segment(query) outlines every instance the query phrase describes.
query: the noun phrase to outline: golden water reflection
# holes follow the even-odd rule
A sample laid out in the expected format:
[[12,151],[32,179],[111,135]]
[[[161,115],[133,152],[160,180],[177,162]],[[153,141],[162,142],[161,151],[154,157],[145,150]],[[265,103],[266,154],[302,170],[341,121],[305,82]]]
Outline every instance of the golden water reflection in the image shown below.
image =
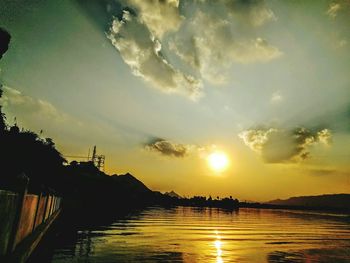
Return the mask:
[[57,241],[57,235],[53,237],[52,244],[53,250],[49,260],[45,259],[36,259],[30,263],[45,262],[61,263],[66,262],[93,262],[97,263],[112,262],[146,262],[203,263],[227,263],[231,262],[248,263],[311,262],[350,262],[350,222],[346,215],[336,215],[312,212],[279,210],[242,209],[232,212],[214,208],[206,208],[202,209],[187,207],[178,207],[170,209],[150,208],[114,221],[109,225],[87,227],[83,226],[73,233],[67,233],[60,235],[62,239]]
[[216,262],[218,263],[222,263],[224,262],[222,258],[222,243],[221,238],[217,230],[215,231],[216,241],[215,239],[214,243],[216,250]]

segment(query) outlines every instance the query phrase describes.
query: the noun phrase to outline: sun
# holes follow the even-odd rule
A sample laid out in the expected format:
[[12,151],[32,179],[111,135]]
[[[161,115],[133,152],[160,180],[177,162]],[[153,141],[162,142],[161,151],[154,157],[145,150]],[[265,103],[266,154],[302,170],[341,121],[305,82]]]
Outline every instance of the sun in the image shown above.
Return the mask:
[[207,159],[208,163],[213,170],[219,172],[224,170],[228,167],[229,163],[229,160],[226,154],[222,152],[217,152],[217,151],[210,154]]

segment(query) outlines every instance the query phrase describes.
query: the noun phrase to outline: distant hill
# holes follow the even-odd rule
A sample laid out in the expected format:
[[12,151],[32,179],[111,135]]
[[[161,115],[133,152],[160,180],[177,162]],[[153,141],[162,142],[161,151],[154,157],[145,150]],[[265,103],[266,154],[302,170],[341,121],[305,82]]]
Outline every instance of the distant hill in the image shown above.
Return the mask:
[[171,197],[180,198],[178,199],[183,198],[175,192],[173,191],[169,191],[171,192],[166,192],[163,194]]
[[294,206],[298,206],[318,208],[322,208],[343,209],[350,209],[350,194],[324,194],[326,195],[310,196],[306,196],[292,197],[288,199],[283,200],[279,199],[267,202],[267,204],[278,205]]
[[129,191],[129,193],[134,192],[138,193],[139,194],[148,194],[153,192],[147,187],[139,180],[129,173],[127,173],[123,175],[113,175],[111,176],[118,185],[121,186]]

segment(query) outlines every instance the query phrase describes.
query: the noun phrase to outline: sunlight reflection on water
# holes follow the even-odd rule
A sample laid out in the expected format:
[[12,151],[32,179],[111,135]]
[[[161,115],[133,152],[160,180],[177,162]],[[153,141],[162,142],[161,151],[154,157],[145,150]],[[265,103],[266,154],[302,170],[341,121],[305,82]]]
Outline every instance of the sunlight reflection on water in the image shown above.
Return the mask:
[[216,255],[217,253],[216,259],[217,263],[222,263],[224,262],[222,258],[222,243],[220,239],[221,239],[221,238],[218,233],[218,231],[215,231],[216,236],[216,240],[214,242],[216,250]]
[[219,263],[242,262],[350,262],[350,226],[349,217],[338,215],[278,210],[242,209],[238,211],[227,211],[214,208],[200,208],[178,207],[173,209],[151,208],[115,221],[108,225],[77,229],[66,230],[54,238],[52,250],[45,248],[45,253],[50,254],[47,261],[39,258],[32,262],[53,262],[57,263],[66,262],[214,262]]

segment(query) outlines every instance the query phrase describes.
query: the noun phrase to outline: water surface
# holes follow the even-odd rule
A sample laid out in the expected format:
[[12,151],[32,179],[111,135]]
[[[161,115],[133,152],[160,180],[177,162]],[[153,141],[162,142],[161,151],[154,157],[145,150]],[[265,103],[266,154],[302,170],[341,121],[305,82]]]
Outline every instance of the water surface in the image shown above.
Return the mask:
[[350,262],[350,222],[349,217],[345,215],[298,211],[257,209],[242,209],[232,212],[214,208],[202,208],[179,207],[171,209],[151,208],[116,219],[110,225],[69,228],[59,232],[44,242],[40,249],[36,252],[32,262],[53,262],[57,263],[66,262],[211,262],[215,263],[232,262]]

